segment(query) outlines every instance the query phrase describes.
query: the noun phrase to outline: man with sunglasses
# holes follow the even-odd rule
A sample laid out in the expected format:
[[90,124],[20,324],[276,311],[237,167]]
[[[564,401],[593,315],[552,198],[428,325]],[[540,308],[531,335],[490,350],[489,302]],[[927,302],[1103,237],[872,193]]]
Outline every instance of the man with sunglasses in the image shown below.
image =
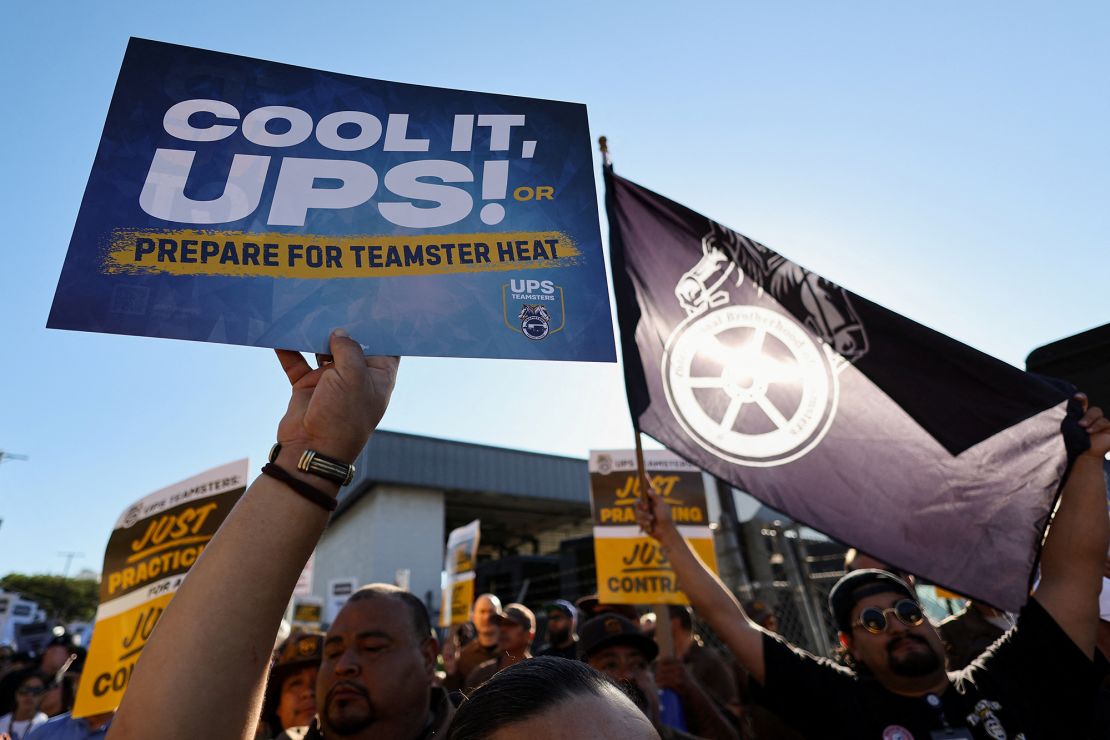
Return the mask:
[[937,739],[1028,740],[1082,737],[1106,661],[1094,650],[1099,619],[1098,600],[1104,558],[1110,539],[1103,463],[1110,450],[1110,421],[1080,397],[1085,412],[1078,424],[1088,434],[1090,445],[1073,463],[1040,558],[1040,583],[1021,613],[1018,624],[963,671],[945,672],[943,645],[906,582],[885,571],[866,569],[847,574],[830,592],[830,603],[844,646],[855,665],[855,671],[797,649],[752,622],[726,587],[703,565],[677,531],[666,503],[651,487],[638,504],[637,517],[643,531],[659,541],[690,600],[758,685],[759,700],[808,737],[860,740],[933,740]]

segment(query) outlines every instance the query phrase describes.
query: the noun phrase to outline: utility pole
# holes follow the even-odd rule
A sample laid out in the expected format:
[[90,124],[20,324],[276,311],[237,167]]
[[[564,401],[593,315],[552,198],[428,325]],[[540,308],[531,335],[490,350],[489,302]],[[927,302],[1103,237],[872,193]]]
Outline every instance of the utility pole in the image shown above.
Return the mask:
[[84,553],[71,551],[62,551],[57,553],[58,555],[66,558],[66,562],[63,574],[63,577],[68,578],[68,574],[73,560],[76,557],[84,557]]
[[734,591],[743,603],[750,600],[755,596],[746,561],[746,556],[743,536],[738,518],[731,484],[718,477],[713,477],[721,511],[720,524],[723,536],[724,548],[718,559],[722,562],[728,562],[736,572],[731,585]]

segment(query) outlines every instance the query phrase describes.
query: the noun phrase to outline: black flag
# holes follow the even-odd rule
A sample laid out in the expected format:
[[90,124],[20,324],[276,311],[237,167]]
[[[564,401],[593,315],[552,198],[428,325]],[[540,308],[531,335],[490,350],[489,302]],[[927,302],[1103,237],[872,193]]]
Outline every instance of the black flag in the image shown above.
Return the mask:
[[1088,444],[1068,403],[1074,389],[1015,368],[853,294],[754,241],[617,175],[605,168],[611,257],[629,404],[636,426],[691,462],[797,519],[891,564],[1004,609],[1017,611],[1024,602],[1047,519],[1070,459]]

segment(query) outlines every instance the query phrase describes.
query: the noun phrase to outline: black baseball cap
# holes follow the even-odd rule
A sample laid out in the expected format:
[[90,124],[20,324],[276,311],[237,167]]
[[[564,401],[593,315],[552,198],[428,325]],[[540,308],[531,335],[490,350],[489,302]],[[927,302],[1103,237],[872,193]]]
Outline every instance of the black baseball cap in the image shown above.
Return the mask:
[[579,658],[585,661],[600,651],[612,646],[623,645],[641,650],[649,663],[658,655],[658,648],[655,641],[643,635],[638,624],[617,614],[607,613],[592,618],[582,626],[579,636]]
[[829,606],[839,630],[845,633],[851,633],[851,613],[855,605],[865,597],[884,592],[892,592],[900,594],[917,602],[917,597],[913,590],[904,580],[889,572],[875,569],[861,569],[846,574],[834,585],[829,595]]
[[558,611],[562,613],[567,617],[574,620],[577,616],[578,611],[576,607],[568,601],[563,599],[558,599],[543,606],[543,611],[549,615],[552,611]]

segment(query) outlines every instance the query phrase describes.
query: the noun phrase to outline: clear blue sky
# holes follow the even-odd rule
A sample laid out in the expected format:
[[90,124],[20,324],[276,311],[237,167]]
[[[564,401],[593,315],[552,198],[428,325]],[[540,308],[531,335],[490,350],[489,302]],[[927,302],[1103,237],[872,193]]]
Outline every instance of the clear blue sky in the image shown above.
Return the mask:
[[[85,553],[71,567],[99,569],[107,536],[119,512],[139,496],[211,466],[246,456],[260,466],[287,398],[286,383],[270,352],[251,348],[46,330],[46,318],[128,37],[132,35],[387,80],[587,103],[593,135],[608,135],[618,172],[766,243],[795,260],[878,302],[1019,366],[1033,347],[1110,321],[1107,291],[1110,171],[1109,8],[1105,3],[951,2],[916,4],[883,2],[524,3],[218,2],[147,2],[18,3],[6,9],[0,65],[5,114],[0,120],[0,201],[8,235],[0,244],[0,449],[32,456],[29,461],[0,464],[0,571],[62,572],[65,550]],[[622,448],[633,442],[618,367],[610,365],[407,358],[384,428],[580,456],[592,448]]]

